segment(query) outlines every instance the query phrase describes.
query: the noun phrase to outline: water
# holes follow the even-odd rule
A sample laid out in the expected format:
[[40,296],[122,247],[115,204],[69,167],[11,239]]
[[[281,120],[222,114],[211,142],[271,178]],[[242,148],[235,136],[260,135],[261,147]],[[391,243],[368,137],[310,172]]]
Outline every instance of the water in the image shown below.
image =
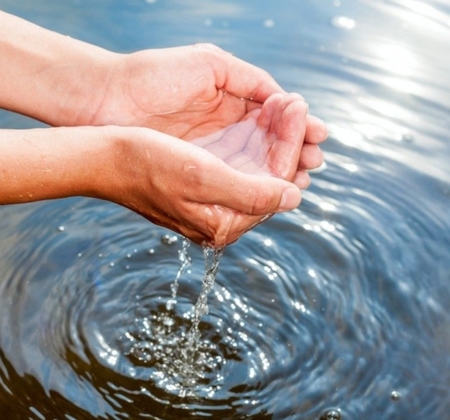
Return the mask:
[[[0,7],[64,33],[120,51],[211,41],[269,70],[288,90],[299,91],[309,100],[310,110],[328,122],[331,136],[324,148],[327,167],[313,175],[313,182],[298,210],[271,218],[225,250],[205,314],[200,323],[203,376],[186,394],[171,374],[178,372],[176,363],[161,367],[170,341],[171,333],[175,351],[178,337],[187,337],[191,323],[192,306],[200,294],[204,270],[202,249],[190,247],[191,264],[180,274],[175,306],[166,308],[180,266],[181,237],[176,242],[161,240],[170,233],[117,206],[100,201],[75,198],[0,209],[0,417],[10,420],[35,419],[181,419],[185,418],[318,420],[323,419],[447,419],[450,406],[450,257],[449,78],[448,49],[450,10],[444,1],[288,0],[281,2],[232,1],[203,2],[129,1],[24,1],[0,0]],[[1,126],[24,128],[39,125],[33,121],[5,112],[0,114]],[[164,336],[164,348],[156,339]]]

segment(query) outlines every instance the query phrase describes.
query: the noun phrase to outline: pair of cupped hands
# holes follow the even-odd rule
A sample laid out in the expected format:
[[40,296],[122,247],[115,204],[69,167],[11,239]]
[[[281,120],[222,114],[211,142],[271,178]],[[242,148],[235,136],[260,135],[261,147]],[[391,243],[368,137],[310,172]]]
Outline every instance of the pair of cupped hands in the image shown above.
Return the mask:
[[[72,124],[109,125],[136,127],[134,134],[139,139],[133,160],[128,157],[133,188],[119,190],[106,198],[128,207],[153,222],[182,234],[196,243],[218,247],[234,242],[244,233],[275,213],[296,208],[301,200],[301,190],[308,187],[310,179],[307,171],[322,165],[323,155],[318,145],[328,137],[326,127],[321,120],[308,114],[308,105],[300,94],[285,92],[267,72],[235,57],[215,46],[206,43],[191,46],[138,52],[118,58],[111,77],[95,112],[85,121],[87,115],[75,118]],[[153,139],[151,145],[145,141],[149,135]]]

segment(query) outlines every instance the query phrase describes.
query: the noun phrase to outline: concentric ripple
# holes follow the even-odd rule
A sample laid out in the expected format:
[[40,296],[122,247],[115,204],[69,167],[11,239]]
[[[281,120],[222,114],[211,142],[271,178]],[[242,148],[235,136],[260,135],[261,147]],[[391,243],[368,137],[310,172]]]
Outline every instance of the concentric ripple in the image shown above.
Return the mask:
[[[193,306],[199,295],[204,271],[203,254],[197,246],[189,248],[191,263],[179,277],[175,304],[171,288],[180,268],[181,239],[115,206],[88,200],[74,200],[29,206],[24,217],[16,220],[18,233],[3,238],[11,244],[2,273],[0,300],[2,364],[0,371],[2,388],[14,392],[38,386],[44,396],[31,405],[23,398],[13,413],[61,412],[68,418],[140,418],[171,419],[209,416],[215,418],[303,418],[310,419],[360,416],[368,403],[379,418],[422,412],[444,412],[446,384],[450,378],[440,369],[448,364],[448,342],[442,335],[450,321],[446,305],[449,300],[446,249],[450,244],[433,240],[437,232],[450,231],[444,208],[426,204],[449,187],[429,178],[419,208],[408,193],[412,185],[424,184],[423,176],[390,160],[381,167],[359,151],[359,171],[347,172],[349,159],[330,150],[327,169],[317,175],[316,186],[306,196],[301,210],[274,217],[225,250],[216,280],[208,299],[209,312],[201,318],[198,349],[190,352],[187,339],[193,320]],[[379,181],[369,190],[365,186],[376,173]],[[2,208],[3,216],[14,218],[14,209]],[[428,345],[439,339],[440,346]],[[346,200],[340,200],[344,187]]]

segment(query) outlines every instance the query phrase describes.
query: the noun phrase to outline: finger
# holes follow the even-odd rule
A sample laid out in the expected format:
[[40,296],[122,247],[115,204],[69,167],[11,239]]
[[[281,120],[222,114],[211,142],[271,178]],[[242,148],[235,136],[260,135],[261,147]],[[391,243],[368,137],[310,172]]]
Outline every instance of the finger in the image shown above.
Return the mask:
[[293,181],[293,182],[298,188],[302,190],[308,188],[311,182],[310,176],[307,171],[303,170],[297,172]]
[[216,204],[249,215],[264,215],[277,212],[291,210],[299,205],[301,197],[300,191],[294,184],[276,177],[245,174],[230,167],[222,161],[210,155],[210,167],[200,171],[204,174],[198,175],[197,185],[200,185],[193,193],[192,201],[205,204]]
[[307,112],[307,105],[303,100],[299,100],[293,97],[287,99],[280,104],[275,112],[271,126],[270,131],[276,135],[276,140],[271,147],[269,154],[269,163],[272,173],[285,179],[292,180],[295,175],[297,169],[305,134],[305,120]]
[[278,94],[274,94],[269,97],[264,103],[261,109],[261,112],[258,118],[258,124],[264,131],[269,131],[275,114],[281,102],[286,95],[280,93]]
[[298,165],[298,169],[309,170],[317,168],[321,166],[323,162],[323,153],[319,146],[315,144],[311,144],[305,143],[303,146],[300,156],[299,164]]
[[[271,124],[269,128],[270,131],[275,132],[277,131],[277,126],[286,108],[292,103],[299,100],[301,104],[302,102],[306,107],[307,112],[307,105],[302,96],[296,93],[288,93],[290,94],[283,95],[279,101],[278,100],[277,106],[273,115],[272,118]],[[304,118],[306,114],[301,117]]]
[[312,115],[308,115],[306,121],[306,125],[305,142],[308,143],[317,144],[325,141],[328,136],[328,131],[326,126],[324,122],[320,119]]

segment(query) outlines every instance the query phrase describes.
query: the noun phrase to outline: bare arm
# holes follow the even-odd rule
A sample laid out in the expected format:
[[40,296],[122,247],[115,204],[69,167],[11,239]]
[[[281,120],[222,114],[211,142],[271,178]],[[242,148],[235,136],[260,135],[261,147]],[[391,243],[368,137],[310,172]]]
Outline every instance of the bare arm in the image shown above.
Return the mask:
[[[263,70],[235,57],[213,45],[203,44],[181,47],[140,51],[132,54],[118,54],[45,29],[17,17],[0,11],[0,107],[21,113],[55,126],[113,125],[146,127],[155,129],[179,138],[188,140],[210,134],[242,120],[251,111],[262,106],[268,97],[276,93],[286,94],[270,75]],[[308,115],[306,121],[305,142],[314,146],[305,149],[305,154],[314,156],[318,149],[317,144],[324,140],[327,134],[323,121]]]
[[72,196],[98,196],[101,190],[100,180],[110,177],[108,161],[113,157],[112,148],[108,141],[107,129],[83,127],[67,129],[61,128],[22,130],[0,130],[0,204],[9,204],[29,202],[38,200],[62,198]]
[[0,107],[9,110],[24,114],[52,125],[69,125],[77,119],[89,120],[95,110],[99,105],[93,92],[94,88],[100,93],[104,90],[109,78],[109,64],[114,54],[100,48],[45,29],[15,16],[0,11]]

